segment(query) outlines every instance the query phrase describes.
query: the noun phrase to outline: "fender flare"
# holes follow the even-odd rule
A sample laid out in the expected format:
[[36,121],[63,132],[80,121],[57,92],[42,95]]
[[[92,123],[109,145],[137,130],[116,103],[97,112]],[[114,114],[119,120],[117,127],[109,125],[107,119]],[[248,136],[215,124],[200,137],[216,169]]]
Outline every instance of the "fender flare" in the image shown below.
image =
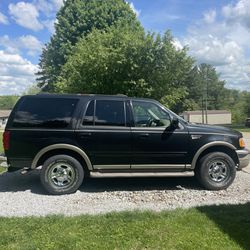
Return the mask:
[[233,145],[227,142],[223,141],[217,141],[215,142],[211,142],[204,145],[196,152],[193,158],[191,165],[191,169],[195,169],[196,164],[199,157],[205,150],[211,147],[216,146],[223,146],[229,148],[233,150],[236,150],[236,147]]
[[48,146],[40,150],[36,155],[33,160],[31,165],[31,169],[35,169],[40,158],[46,153],[53,150],[58,149],[65,149],[73,151],[77,153],[84,159],[89,170],[93,170],[93,168],[90,160],[86,153],[83,150],[76,146],[68,144],[55,144]]

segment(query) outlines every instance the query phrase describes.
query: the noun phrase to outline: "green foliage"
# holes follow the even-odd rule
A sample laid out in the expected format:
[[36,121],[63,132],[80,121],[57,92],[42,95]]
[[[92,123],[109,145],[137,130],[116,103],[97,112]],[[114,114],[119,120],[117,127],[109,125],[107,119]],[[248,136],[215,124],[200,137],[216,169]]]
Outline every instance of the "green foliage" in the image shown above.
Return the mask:
[[[194,67],[194,60],[187,56],[187,49],[177,50],[173,45],[173,39],[168,31],[162,36],[155,34],[146,34],[135,14],[125,0],[74,0],[65,2],[64,6],[58,11],[54,34],[43,50],[39,63],[40,69],[37,80],[39,87],[44,87],[42,91],[53,92],[115,94],[126,94],[130,96],[152,97],[160,101],[165,105],[178,113],[188,110],[200,110],[205,108],[205,99],[207,99],[208,109],[226,109],[232,111],[233,123],[243,123],[246,117],[250,117],[249,93],[225,88],[225,82],[220,80],[220,76],[212,65],[204,64]],[[27,92],[36,93],[40,89],[31,89]],[[0,99],[0,109],[2,103]]]
[[46,46],[43,51],[41,56],[39,65],[41,70],[38,74],[38,83],[40,87],[47,84],[45,91],[53,91],[54,87],[53,84],[60,73],[60,70],[67,60],[68,56],[72,51],[72,49],[79,39],[89,34],[93,29],[104,30],[113,25],[124,24],[128,25],[131,30],[138,30],[142,29],[137,19],[135,14],[129,6],[129,4],[122,0],[108,0],[104,1],[96,0],[75,0],[73,1],[65,1],[64,6],[59,11],[57,15],[57,22],[55,26],[55,33],[51,38],[50,42]]
[[184,110],[200,110],[205,108],[205,101],[207,98],[208,110],[219,109],[223,109],[225,106],[225,101],[227,89],[224,86],[225,82],[220,80],[218,74],[213,66],[206,64],[202,64],[194,67],[190,73],[186,82],[187,94],[182,102],[178,102],[175,108],[176,112],[180,112]]
[[0,96],[0,110],[5,110],[12,109],[19,98],[19,96]]
[[62,92],[77,93],[126,94],[130,96],[151,97],[158,99],[162,99],[165,104],[171,105],[177,101],[185,95],[185,81],[192,66],[193,60],[186,55],[186,50],[176,50],[172,43],[172,38],[168,32],[161,37],[160,35],[146,34],[142,31],[131,31],[128,26],[112,27],[105,31],[95,30],[85,38],[82,38],[77,44],[72,54],[68,59],[67,63],[63,66],[61,75],[57,84],[58,90]]
[[186,210],[182,209],[158,213],[150,212],[128,212],[116,213],[94,216],[87,215],[72,217],[53,216],[37,218],[33,217],[23,218],[0,218],[0,229],[1,233],[0,244],[0,249],[191,249],[248,249],[250,243],[249,236],[250,232],[249,221],[249,203],[242,205],[228,205],[201,207],[196,209],[190,209]]
[[31,86],[22,94],[25,95],[34,95],[39,93],[40,91],[41,93],[41,89],[35,84]]

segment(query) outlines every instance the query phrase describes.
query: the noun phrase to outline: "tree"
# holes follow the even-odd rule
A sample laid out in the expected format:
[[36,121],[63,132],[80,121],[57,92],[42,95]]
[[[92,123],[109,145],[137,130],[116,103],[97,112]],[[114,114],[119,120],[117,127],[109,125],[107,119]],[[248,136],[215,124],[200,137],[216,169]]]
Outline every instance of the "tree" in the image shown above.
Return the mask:
[[12,109],[19,98],[19,96],[12,95],[10,96],[0,96],[0,110],[11,109]]
[[187,76],[192,67],[193,60],[187,56],[185,49],[181,50],[176,50],[172,43],[173,41],[169,32],[162,36],[153,34],[146,34],[142,31],[131,31],[129,27],[120,26],[118,27],[111,27],[105,31],[95,30],[85,38],[80,39],[72,54],[68,59],[66,64],[62,67],[62,71],[57,83],[58,90],[62,92],[77,93],[125,94],[130,96],[153,97],[161,101],[168,106],[175,104],[185,93],[185,88],[184,84]]
[[38,73],[38,86],[40,87],[44,86],[45,91],[54,91],[54,85],[53,85],[60,73],[61,68],[66,62],[68,57],[71,53],[74,46],[80,38],[84,37],[90,33],[94,29],[105,30],[112,25],[125,24],[129,26],[131,30],[142,30],[142,28],[134,13],[128,4],[123,0],[107,0],[103,1],[97,0],[73,0],[69,1],[65,1],[63,6],[59,11],[57,15],[57,21],[55,24],[55,33],[51,38],[50,42],[44,48],[39,62],[40,70]]
[[179,112],[185,110],[204,109],[206,100],[207,100],[207,106],[208,110],[219,109],[223,109],[227,106],[228,100],[228,93],[225,87],[225,82],[221,80],[219,75],[216,70],[212,65],[206,64],[205,63],[194,67],[190,73],[186,82],[187,91],[188,93],[184,100],[178,103],[178,107],[176,108]]

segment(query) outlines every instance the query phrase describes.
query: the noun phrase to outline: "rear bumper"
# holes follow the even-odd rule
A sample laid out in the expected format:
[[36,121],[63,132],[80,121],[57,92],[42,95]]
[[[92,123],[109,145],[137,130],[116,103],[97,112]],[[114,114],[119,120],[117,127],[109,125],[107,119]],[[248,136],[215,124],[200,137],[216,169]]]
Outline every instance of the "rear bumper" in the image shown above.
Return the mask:
[[250,161],[249,154],[250,153],[248,149],[244,149],[242,150],[236,150],[237,156],[238,154],[239,164],[238,169],[241,169],[247,167],[249,164],[249,159]]

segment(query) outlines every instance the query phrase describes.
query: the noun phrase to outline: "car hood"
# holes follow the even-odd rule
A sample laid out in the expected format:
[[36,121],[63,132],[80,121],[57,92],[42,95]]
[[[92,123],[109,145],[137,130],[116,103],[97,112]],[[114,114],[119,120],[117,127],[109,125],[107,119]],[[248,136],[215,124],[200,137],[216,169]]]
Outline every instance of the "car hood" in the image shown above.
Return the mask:
[[201,124],[189,123],[187,126],[190,132],[198,132],[217,133],[230,135],[240,137],[242,137],[242,133],[239,132],[226,127],[221,126],[209,125]]

